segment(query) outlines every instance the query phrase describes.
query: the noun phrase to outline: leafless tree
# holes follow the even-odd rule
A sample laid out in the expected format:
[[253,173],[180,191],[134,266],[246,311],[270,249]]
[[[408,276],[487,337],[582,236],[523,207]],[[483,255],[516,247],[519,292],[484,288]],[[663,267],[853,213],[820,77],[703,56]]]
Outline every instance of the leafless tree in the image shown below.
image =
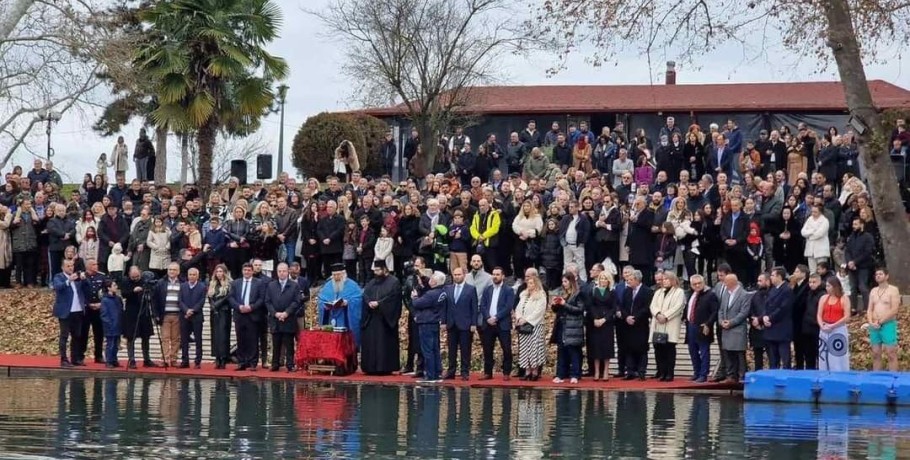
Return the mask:
[[[872,200],[893,281],[903,289],[910,289],[910,238],[910,227],[902,205],[898,183],[887,150],[871,147],[884,129],[869,89],[864,64],[900,58],[910,40],[910,3],[905,0],[838,0],[816,1],[749,0],[743,3],[731,3],[718,0],[683,0],[671,2],[656,2],[649,0],[541,0],[541,13],[527,25],[535,26],[539,38],[561,43],[565,59],[581,42],[593,45],[594,53],[586,58],[594,65],[611,62],[619,52],[633,50],[647,56],[658,53],[685,63],[696,63],[705,53],[725,44],[736,44],[741,47],[747,64],[768,60],[792,59],[799,60],[812,59],[822,70],[834,63],[842,82],[850,115],[866,130],[858,134],[859,149],[872,194]],[[555,67],[556,72],[565,63],[563,59]]]
[[345,49],[345,62],[341,70],[356,83],[356,96],[367,105],[387,105],[390,100],[401,104],[401,115],[408,118],[418,129],[428,165],[433,163],[438,134],[444,132],[458,113],[471,99],[471,87],[495,82],[501,78],[498,62],[506,53],[522,53],[543,47],[545,42],[534,39],[521,20],[514,19],[514,11],[525,11],[523,2],[510,0],[335,0],[326,8],[310,12],[324,23],[328,36]]
[[126,47],[115,46],[117,32],[104,26],[105,15],[100,6],[101,0],[79,0],[63,2],[50,0],[16,1],[0,22],[0,168],[5,167],[17,149],[28,143],[40,116],[50,110],[63,114],[106,97],[103,91],[96,91],[102,85],[96,75],[101,71],[117,73],[128,60],[123,58]]

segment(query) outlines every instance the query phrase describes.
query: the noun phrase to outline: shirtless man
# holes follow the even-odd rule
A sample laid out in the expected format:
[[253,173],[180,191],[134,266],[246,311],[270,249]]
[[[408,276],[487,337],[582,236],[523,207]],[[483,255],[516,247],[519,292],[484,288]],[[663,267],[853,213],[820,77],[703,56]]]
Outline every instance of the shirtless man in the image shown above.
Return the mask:
[[882,348],[887,355],[889,371],[898,372],[898,355],[897,351],[898,337],[897,313],[901,303],[901,298],[898,288],[889,284],[889,271],[883,267],[875,270],[875,280],[878,285],[871,290],[866,318],[866,322],[863,326],[869,333],[873,356],[873,370],[877,371],[882,369]]

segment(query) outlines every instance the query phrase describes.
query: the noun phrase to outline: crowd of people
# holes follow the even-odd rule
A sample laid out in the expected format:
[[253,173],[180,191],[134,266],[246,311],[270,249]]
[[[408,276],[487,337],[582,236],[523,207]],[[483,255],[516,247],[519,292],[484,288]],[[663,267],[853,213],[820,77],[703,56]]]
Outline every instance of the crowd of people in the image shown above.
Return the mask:
[[[54,311],[61,324],[60,354],[63,365],[82,365],[91,330],[96,360],[118,366],[117,358],[103,356],[103,337],[126,338],[130,367],[136,364],[132,342],[142,339],[144,365],[157,365],[148,358],[148,337],[160,323],[166,365],[190,366],[189,345],[195,343],[194,365],[202,361],[202,304],[211,304],[212,352],[220,368],[233,358],[242,369],[293,367],[293,340],[303,321],[311,286],[318,287],[318,321],[353,332],[361,352],[361,369],[368,373],[408,372],[429,381],[468,376],[474,332],[480,335],[484,358],[483,379],[492,378],[496,343],[500,343],[503,378],[513,377],[512,333],[518,335],[517,377],[539,380],[550,342],[558,347],[555,382],[577,382],[584,374],[606,381],[613,360],[624,379],[646,378],[648,348],[653,348],[658,379],[674,380],[677,345],[686,341],[696,380],[739,381],[746,371],[746,350],[754,352],[754,368],[770,368],[849,368],[847,320],[864,313],[878,369],[884,355],[891,369],[897,368],[897,314],[901,296],[888,281],[879,234],[851,132],[839,133],[835,126],[820,134],[804,124],[761,132],[758,139],[746,139],[732,118],[723,126],[679,128],[670,117],[655,137],[641,129],[627,134],[620,122],[595,134],[583,123],[541,133],[533,121],[500,146],[492,134],[475,149],[462,129],[440,138],[433,172],[426,171],[419,137],[415,130],[402,148],[412,176],[395,184],[389,176],[363,177],[352,143],[343,142],[334,153],[336,175],[299,182],[283,173],[273,184],[244,184],[236,177],[203,196],[192,184],[177,189],[138,178],[126,183],[126,171],[116,170],[113,186],[100,171],[64,198],[54,167],[38,160],[26,175],[18,166],[6,176],[0,202],[0,286],[50,285],[58,292]],[[406,361],[401,366],[398,323],[404,309],[407,313]],[[711,377],[710,344],[716,339],[722,352],[718,369]],[[901,121],[893,133],[894,144],[910,145],[910,135]],[[448,366],[441,365],[440,327],[446,331]],[[236,327],[238,353],[230,356],[230,327]],[[382,151],[397,151],[390,135]],[[69,359],[65,341],[74,338]]]

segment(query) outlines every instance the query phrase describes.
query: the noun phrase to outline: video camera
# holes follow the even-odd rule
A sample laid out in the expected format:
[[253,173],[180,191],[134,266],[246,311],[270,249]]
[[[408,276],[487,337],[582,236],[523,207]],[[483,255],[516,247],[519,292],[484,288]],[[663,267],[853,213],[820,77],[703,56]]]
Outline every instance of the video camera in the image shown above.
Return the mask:
[[148,271],[144,271],[141,275],[141,279],[144,291],[149,291],[157,285],[158,280],[153,272]]

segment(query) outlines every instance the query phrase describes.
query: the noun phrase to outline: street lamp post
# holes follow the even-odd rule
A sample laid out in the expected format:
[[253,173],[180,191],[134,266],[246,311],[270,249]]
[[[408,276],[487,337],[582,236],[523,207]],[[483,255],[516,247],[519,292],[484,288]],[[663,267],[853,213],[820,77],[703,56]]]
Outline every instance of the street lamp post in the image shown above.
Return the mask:
[[285,110],[284,110],[287,92],[289,88],[287,85],[283,84],[278,87],[278,93],[280,104],[280,127],[277,166],[277,172],[276,177],[279,177],[283,171],[283,157],[284,159],[283,151]]
[[62,114],[58,112],[49,110],[46,112],[42,113],[38,116],[38,120],[47,122],[46,132],[47,136],[47,160],[50,160],[54,153],[51,143],[52,124],[60,121]]

